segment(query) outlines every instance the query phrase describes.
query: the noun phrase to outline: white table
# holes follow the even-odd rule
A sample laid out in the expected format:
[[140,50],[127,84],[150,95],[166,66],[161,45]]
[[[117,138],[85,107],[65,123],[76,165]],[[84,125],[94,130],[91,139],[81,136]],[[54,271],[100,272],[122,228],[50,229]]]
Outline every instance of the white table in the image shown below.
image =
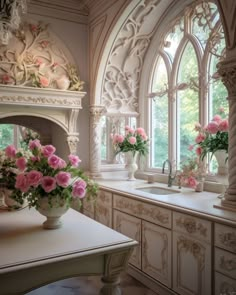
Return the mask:
[[0,295],[19,294],[24,294],[29,291],[52,282],[70,277],[82,275],[102,275],[102,280],[105,284],[99,293],[107,295],[121,294],[119,287],[119,275],[126,267],[131,253],[137,242],[71,209],[62,217],[63,227],[55,230],[46,230],[42,228],[42,224],[45,218],[33,209],[24,208],[23,210],[11,212],[0,212]]

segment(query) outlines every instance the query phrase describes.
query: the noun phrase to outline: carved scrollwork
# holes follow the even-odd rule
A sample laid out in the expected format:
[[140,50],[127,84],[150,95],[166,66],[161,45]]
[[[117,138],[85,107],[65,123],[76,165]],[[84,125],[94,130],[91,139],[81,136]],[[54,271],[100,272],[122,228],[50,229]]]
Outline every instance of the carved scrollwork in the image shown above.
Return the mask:
[[236,234],[233,232],[229,232],[225,233],[220,233],[219,236],[220,242],[228,248],[230,248],[234,251],[236,251]]
[[163,213],[162,211],[157,208],[145,206],[145,205],[139,202],[132,202],[123,198],[121,199],[117,199],[116,201],[116,205],[117,207],[125,212],[130,211],[128,212],[132,212],[133,215],[138,216],[146,216],[152,219],[152,220],[156,220],[163,224],[168,224],[169,222],[169,218],[168,214]]
[[220,259],[220,268],[227,271],[231,271],[236,270],[236,259],[227,259],[223,256],[221,256]]
[[182,236],[180,237],[179,238],[177,243],[178,253],[179,253],[182,251],[189,252],[195,257],[198,263],[199,271],[201,271],[204,269],[205,263],[205,247],[204,247],[200,244],[192,240],[190,240]]
[[103,82],[102,101],[108,113],[116,111],[125,112],[136,112],[138,105],[138,92],[140,79],[144,56],[149,45],[152,35],[154,31],[151,25],[148,31],[146,26],[145,33],[142,29],[148,16],[155,10],[160,2],[160,0],[152,0],[150,1],[141,1],[139,5],[137,5],[133,12],[127,20],[118,35],[118,37],[115,42],[107,63],[105,71],[105,77]]
[[197,223],[196,220],[195,220],[191,218],[184,218],[180,217],[180,218],[176,220],[176,225],[177,225],[181,227],[185,228],[188,233],[193,234],[198,232],[205,237],[207,233],[207,228],[202,225],[201,223]]
[[70,151],[70,153],[75,154],[77,150],[77,145],[79,141],[79,137],[74,135],[70,135],[67,137],[67,141]]
[[229,99],[235,98],[236,96],[236,61],[234,60],[230,60],[232,61],[224,61],[217,64],[218,72],[222,78],[222,81],[223,83],[226,87],[229,93]]

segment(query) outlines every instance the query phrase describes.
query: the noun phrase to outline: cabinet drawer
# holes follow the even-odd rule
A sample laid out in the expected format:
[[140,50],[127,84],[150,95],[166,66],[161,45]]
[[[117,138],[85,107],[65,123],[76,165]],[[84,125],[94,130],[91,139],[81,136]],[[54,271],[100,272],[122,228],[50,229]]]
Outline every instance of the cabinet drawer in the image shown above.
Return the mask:
[[171,228],[171,211],[167,209],[161,208],[160,207],[143,202],[118,195],[115,194],[113,195],[114,199],[114,208],[129,214],[137,217],[168,228]]
[[98,195],[96,203],[101,203],[103,206],[110,207],[111,209],[112,205],[112,193],[107,191],[101,190],[100,190]]
[[113,219],[114,229],[123,234],[139,242],[139,245],[135,247],[131,256],[129,262],[138,268],[141,269],[141,220],[135,217],[127,215],[127,214],[114,210],[113,213]]
[[219,247],[230,251],[234,253],[236,252],[236,228],[234,228],[227,226],[219,224],[215,224],[215,245]]
[[230,252],[217,248],[215,248],[215,270],[219,272],[229,276],[234,279],[236,279],[236,255]]
[[211,226],[212,226],[211,222],[206,220],[195,217],[185,214],[177,212],[173,212],[173,229],[176,231],[186,234],[190,235],[190,236],[210,243],[211,241]]
[[232,295],[236,294],[236,280],[232,279],[217,272],[215,272],[215,295]]

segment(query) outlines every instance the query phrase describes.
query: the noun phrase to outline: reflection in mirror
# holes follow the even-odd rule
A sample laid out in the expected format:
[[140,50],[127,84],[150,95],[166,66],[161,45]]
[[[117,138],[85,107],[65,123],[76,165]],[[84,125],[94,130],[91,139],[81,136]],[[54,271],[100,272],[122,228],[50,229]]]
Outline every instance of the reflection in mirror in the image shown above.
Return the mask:
[[133,128],[134,129],[136,129],[137,125],[137,118],[133,116],[134,117],[119,116],[109,115],[107,114],[101,118],[101,156],[102,164],[124,164],[125,158],[124,160],[124,155],[122,154],[115,155],[114,148],[112,143],[111,134],[124,134],[125,132],[125,126],[129,126]]
[[40,137],[38,133],[31,129],[27,128],[23,126],[12,124],[0,124],[0,150],[6,149],[5,148],[9,145],[15,145],[17,148],[22,147],[20,148],[25,148],[27,147],[30,140],[39,139]]

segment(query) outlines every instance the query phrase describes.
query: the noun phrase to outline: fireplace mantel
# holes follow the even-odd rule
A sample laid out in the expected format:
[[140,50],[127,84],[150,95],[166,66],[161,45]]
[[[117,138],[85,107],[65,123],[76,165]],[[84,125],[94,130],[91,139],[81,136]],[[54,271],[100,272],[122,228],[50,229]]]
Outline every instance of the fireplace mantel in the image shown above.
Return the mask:
[[3,118],[5,122],[7,118],[12,117],[16,118],[20,116],[26,118],[30,116],[49,120],[61,127],[65,133],[69,149],[71,153],[75,153],[77,144],[79,140],[79,136],[77,122],[79,111],[82,107],[82,99],[86,94],[86,92],[68,91],[45,88],[38,88],[4,85],[0,85],[0,123]]

